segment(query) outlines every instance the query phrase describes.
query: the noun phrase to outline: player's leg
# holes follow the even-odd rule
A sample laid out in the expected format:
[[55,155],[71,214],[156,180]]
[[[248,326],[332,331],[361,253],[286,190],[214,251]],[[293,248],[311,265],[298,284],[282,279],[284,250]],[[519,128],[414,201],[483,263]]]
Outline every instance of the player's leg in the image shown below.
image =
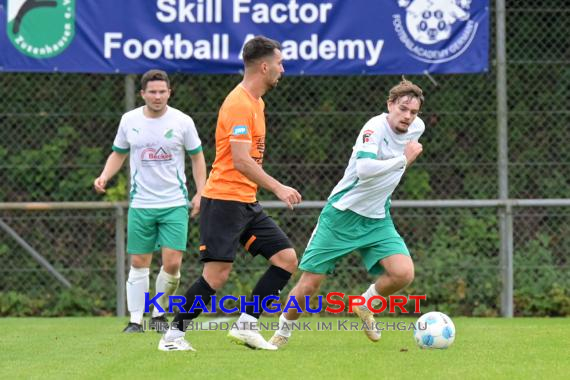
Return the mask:
[[[379,221],[379,226],[372,235],[378,238],[378,242],[361,250],[364,263],[368,270],[372,274],[380,274],[376,282],[370,285],[362,295],[367,303],[370,298],[380,295],[384,297],[388,296],[402,289],[408,285],[413,281],[414,273],[414,265],[404,241],[394,228],[391,220]],[[353,310],[359,316],[365,324],[365,332],[367,336],[371,341],[375,342],[379,340],[381,336],[380,331],[375,328],[374,315],[365,304]]]
[[[298,282],[289,293],[287,297],[289,300],[292,296],[297,302],[302,311],[306,311],[306,300],[315,294],[326,277],[326,275],[307,272],[303,272]],[[301,315],[296,308],[290,308],[286,313],[282,313],[279,319],[279,328],[268,342],[278,347],[285,345],[288,341],[292,333],[294,321],[298,320]]]
[[[385,271],[377,280],[374,284],[371,284],[367,290],[362,295],[367,303],[370,298],[380,295],[386,297],[397,292],[407,286],[413,281],[414,273],[414,268],[413,263],[409,255],[403,254],[395,254],[379,261],[379,265],[383,267]],[[374,317],[374,313],[365,305],[353,308],[355,314],[359,316],[364,323],[365,331],[366,335],[371,341],[375,342],[379,340],[381,336],[381,332],[375,328],[376,323]]]
[[256,300],[256,305],[248,304],[242,312],[236,324],[238,328],[230,330],[228,335],[234,342],[244,344],[251,348],[255,348],[275,350],[276,347],[268,343],[261,335],[258,328],[258,320],[262,313],[265,299],[270,296],[277,296],[286,285],[297,267],[298,259],[290,241],[283,231],[279,228],[271,218],[264,213],[262,208],[257,202],[255,204],[248,204],[245,210],[250,222],[240,237],[240,242],[248,252],[254,256],[260,255],[267,259],[271,264],[255,285],[248,301],[252,303]]
[[180,281],[180,269],[183,252],[164,247],[162,249],[162,265],[159,273],[156,279],[155,287],[156,293],[164,293],[161,297],[158,298],[157,302],[164,311],[162,312],[157,308],[155,307],[152,312],[152,316],[149,327],[156,330],[157,332],[162,333],[166,331],[168,327],[168,320],[166,316],[169,306],[169,296],[174,295],[178,288]]
[[202,276],[195,281],[185,293],[186,304],[183,307],[184,311],[181,311],[175,315],[170,327],[159,343],[159,350],[166,351],[175,351],[179,350],[188,351],[196,351],[185,338],[187,328],[191,322],[201,314],[203,310],[200,307],[192,308],[195,303],[197,298],[200,297],[203,304],[207,306],[210,304],[212,296],[226,283],[232,268],[233,263],[229,262],[223,262],[211,261],[205,263]]
[[186,303],[181,311],[176,314],[169,329],[159,343],[159,350],[167,351],[184,350],[194,350],[185,339],[185,333],[189,323],[200,315],[202,310],[198,308],[191,310],[199,296],[205,305],[209,305],[212,296],[223,287],[229,277],[238,247],[240,234],[248,220],[243,219],[243,203],[215,200],[202,197],[201,203],[200,230],[200,256],[204,266],[202,274],[188,289],[185,294]]
[[[414,278],[414,265],[410,255],[402,253],[390,256],[379,261],[380,265],[384,268],[384,272],[377,280],[375,284],[371,285],[372,292],[376,291],[379,295],[388,296],[397,292],[411,284]],[[371,298],[366,294],[365,298]]]
[[126,284],[127,304],[130,315],[130,320],[127,326],[124,328],[123,332],[128,333],[135,333],[144,332],[142,323],[144,312],[144,301],[145,293],[149,291],[149,269],[152,258],[152,254],[131,254],[131,266]]
[[[326,276],[325,274],[319,274],[307,272],[303,272],[299,280],[292,290],[288,293],[288,298],[294,297],[302,311],[306,312],[306,304],[307,296],[310,297],[314,295],[319,289]],[[283,313],[286,319],[291,321],[298,320],[301,314],[299,312],[296,308],[290,308],[287,313]]]
[[126,284],[127,302],[128,308],[130,315],[130,322],[123,331],[126,332],[143,332],[142,321],[144,313],[144,300],[145,292],[149,292],[149,269],[152,259],[152,253],[156,243],[157,233],[153,210],[144,209],[136,209],[130,208],[128,213],[127,240],[127,251],[130,256],[131,266]]
[[[311,296],[317,292],[326,275],[333,273],[337,262],[344,256],[350,253],[357,247],[356,242],[353,238],[354,233],[351,229],[351,220],[347,218],[347,214],[327,204],[322,212],[298,267],[304,272],[298,282],[288,295],[295,296],[296,300],[303,311],[306,311],[306,296]],[[287,343],[291,335],[293,321],[297,320],[300,316],[296,309],[290,309],[287,313],[280,315],[279,328],[270,340],[273,345],[282,346]]]
[[149,326],[159,332],[165,332],[167,329],[167,322],[166,313],[168,309],[169,302],[169,297],[175,293],[179,285],[180,279],[180,270],[183,254],[186,250],[188,231],[188,208],[185,206],[163,209],[158,220],[158,244],[162,249],[162,266],[156,280],[155,293],[165,293],[156,301],[164,311],[163,313],[156,307],[153,309],[152,316]]
[[278,296],[284,287],[286,286],[292,275],[296,271],[298,262],[294,248],[286,248],[278,251],[270,256],[268,260],[271,264],[258,281],[254,287],[250,296],[250,301],[258,298],[258,307],[251,305],[247,305],[245,309],[245,313],[242,313],[242,317],[250,316],[242,321],[248,321],[255,322],[259,319],[263,311],[263,300],[270,296]]

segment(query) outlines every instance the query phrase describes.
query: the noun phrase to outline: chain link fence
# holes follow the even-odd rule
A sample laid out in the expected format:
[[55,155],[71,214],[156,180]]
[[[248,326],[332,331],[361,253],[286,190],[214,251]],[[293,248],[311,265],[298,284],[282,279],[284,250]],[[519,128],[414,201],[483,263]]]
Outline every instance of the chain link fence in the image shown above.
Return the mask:
[[[93,193],[92,181],[101,171],[112,144],[119,120],[133,94],[128,92],[126,75],[26,74],[0,74],[0,201],[5,202],[45,202],[124,201],[127,197],[127,170],[116,176],[106,197]],[[506,23],[509,129],[509,199],[567,198],[570,193],[570,127],[566,119],[570,111],[570,48],[565,39],[570,32],[570,5],[565,1],[507,1]],[[0,315],[30,315],[111,314],[115,312],[115,210],[71,210],[29,211],[0,209],[0,219],[40,254],[72,285],[68,288],[50,274],[4,230],[0,230]],[[265,97],[267,124],[265,170],[286,184],[298,188],[306,200],[325,200],[343,173],[359,129],[371,117],[384,111],[387,91],[401,79],[393,76],[299,77],[287,77]],[[498,195],[497,99],[494,40],[489,73],[473,75],[406,76],[424,89],[427,100],[421,115],[427,126],[423,139],[424,154],[405,175],[393,198],[403,200],[449,199],[495,199]],[[432,208],[395,208],[393,213],[397,227],[409,246],[416,263],[416,280],[404,293],[428,294],[426,307],[463,315],[500,315],[501,277],[499,219],[496,208]],[[516,208],[514,212],[514,315],[570,315],[570,222],[569,207]],[[241,80],[241,76],[195,75],[172,73],[173,93],[170,104],[194,117],[203,145],[208,165],[214,158],[214,133],[218,109],[227,93]],[[292,239],[300,256],[319,215],[319,209],[280,210],[268,210]],[[320,292],[337,291],[359,294],[372,279],[363,270],[358,254],[345,259],[336,274],[329,279]],[[251,259],[241,252],[225,294],[248,294],[256,277],[266,268],[262,259]],[[183,288],[199,275],[197,224],[193,220],[182,280]],[[260,200],[274,200],[273,195],[261,190]],[[159,264],[158,254],[153,265],[155,275]],[[143,103],[136,93],[136,106]]]

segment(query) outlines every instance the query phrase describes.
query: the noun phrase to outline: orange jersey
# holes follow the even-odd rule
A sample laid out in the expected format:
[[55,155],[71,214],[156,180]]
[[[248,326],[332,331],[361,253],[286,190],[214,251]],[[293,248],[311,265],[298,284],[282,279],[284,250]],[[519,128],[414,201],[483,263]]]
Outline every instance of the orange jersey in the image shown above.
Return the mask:
[[219,112],[216,130],[216,156],[208,179],[202,195],[212,199],[230,200],[248,203],[252,203],[256,201],[257,184],[250,180],[234,168],[230,142],[251,143],[250,155],[261,167],[265,148],[265,131],[264,103],[261,98],[256,99],[240,85],[239,85],[229,93],[221,107]]

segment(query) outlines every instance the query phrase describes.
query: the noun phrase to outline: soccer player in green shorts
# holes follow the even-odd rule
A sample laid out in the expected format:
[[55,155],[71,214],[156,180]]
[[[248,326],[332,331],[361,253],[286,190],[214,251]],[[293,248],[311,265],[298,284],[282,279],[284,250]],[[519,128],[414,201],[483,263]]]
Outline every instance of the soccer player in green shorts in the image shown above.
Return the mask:
[[[294,288],[290,291],[289,296],[294,296],[302,310],[306,310],[305,296],[313,295],[327,275],[332,274],[339,259],[358,250],[369,273],[380,276],[362,295],[367,300],[377,295],[388,296],[410,284],[414,277],[414,266],[405,242],[396,230],[390,215],[390,198],[408,166],[412,164],[422,151],[422,146],[418,141],[425,129],[424,121],[417,117],[424,100],[422,89],[410,81],[404,80],[390,90],[387,102],[388,112],[374,117],[365,124],[359,134],[343,177],[333,190],[320,216],[299,266],[303,273]],[[280,316],[279,329],[270,340],[273,345],[281,346],[287,343],[293,327],[292,322],[298,319],[300,315],[296,309],[291,308]],[[366,334],[371,341],[380,340],[380,331],[376,331],[373,313],[365,306],[354,308],[356,314],[365,322]]]
[[[200,139],[192,118],[167,104],[171,93],[169,78],[164,71],[150,70],[143,75],[141,81],[141,95],[146,105],[123,114],[113,145],[113,149],[100,176],[94,182],[95,191],[104,193],[108,182],[120,169],[128,154],[130,156],[131,191],[128,216],[127,249],[132,261],[126,286],[128,308],[130,313],[130,321],[123,331],[127,333],[144,332],[142,325],[145,295],[149,290],[149,271],[153,252],[159,248],[162,252],[162,266],[156,280],[156,292],[165,293],[157,302],[166,311],[168,306],[168,296],[175,293],[179,285],[182,254],[186,250],[188,230],[188,195],[185,172],[185,155],[190,154],[193,176],[197,192],[191,200],[193,217],[199,213],[202,188],[206,181],[206,167]],[[159,326],[166,328],[166,316],[155,307],[152,314],[150,326],[160,330]]]

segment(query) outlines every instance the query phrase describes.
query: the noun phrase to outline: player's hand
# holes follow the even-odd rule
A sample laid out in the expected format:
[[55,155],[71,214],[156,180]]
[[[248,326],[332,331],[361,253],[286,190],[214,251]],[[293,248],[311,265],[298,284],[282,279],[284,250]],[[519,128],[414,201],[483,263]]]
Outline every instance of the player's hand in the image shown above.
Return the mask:
[[94,187],[96,192],[100,194],[105,193],[106,191],[107,179],[105,176],[101,175],[101,176],[95,179],[94,182]]
[[198,194],[195,194],[191,201],[191,203],[192,207],[190,216],[193,218],[197,216],[198,215],[200,211],[200,207],[201,197],[200,193],[196,193]]
[[287,204],[288,208],[293,209],[295,205],[301,203],[302,197],[300,193],[295,189],[288,186],[282,185],[274,194],[282,201]]
[[404,154],[407,160],[407,166],[410,166],[422,152],[423,150],[422,144],[418,142],[414,141],[409,141],[406,145],[404,150]]

